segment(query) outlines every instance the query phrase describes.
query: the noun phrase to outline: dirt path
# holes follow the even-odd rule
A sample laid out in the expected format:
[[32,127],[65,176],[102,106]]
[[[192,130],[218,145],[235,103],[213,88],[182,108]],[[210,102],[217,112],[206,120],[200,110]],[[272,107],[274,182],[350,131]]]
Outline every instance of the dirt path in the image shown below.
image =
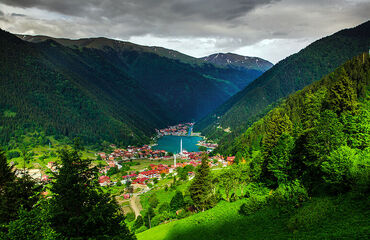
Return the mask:
[[142,211],[142,207],[140,203],[140,197],[136,195],[135,196],[134,194],[130,200],[130,206],[134,213],[135,213],[135,217],[139,216],[140,214],[141,209]]

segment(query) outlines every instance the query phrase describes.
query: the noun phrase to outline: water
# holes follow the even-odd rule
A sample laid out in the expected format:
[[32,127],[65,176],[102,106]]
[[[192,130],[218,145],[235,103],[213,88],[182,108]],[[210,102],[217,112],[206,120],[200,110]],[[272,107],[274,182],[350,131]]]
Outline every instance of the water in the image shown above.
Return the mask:
[[203,138],[196,136],[164,136],[160,138],[159,138],[157,142],[158,145],[152,147],[152,149],[157,150],[164,150],[168,152],[177,153],[181,152],[180,151],[180,139],[182,139],[183,149],[189,152],[199,152],[198,147],[196,144]]

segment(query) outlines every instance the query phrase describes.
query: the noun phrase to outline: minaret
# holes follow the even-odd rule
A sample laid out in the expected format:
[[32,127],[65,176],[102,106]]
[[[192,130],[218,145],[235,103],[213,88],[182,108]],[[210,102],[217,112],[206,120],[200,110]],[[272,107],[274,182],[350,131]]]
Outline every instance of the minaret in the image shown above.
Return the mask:
[[176,168],[176,153],[172,156],[174,156],[174,168]]
[[183,151],[182,148],[182,139],[181,137],[180,144],[180,155],[181,155]]

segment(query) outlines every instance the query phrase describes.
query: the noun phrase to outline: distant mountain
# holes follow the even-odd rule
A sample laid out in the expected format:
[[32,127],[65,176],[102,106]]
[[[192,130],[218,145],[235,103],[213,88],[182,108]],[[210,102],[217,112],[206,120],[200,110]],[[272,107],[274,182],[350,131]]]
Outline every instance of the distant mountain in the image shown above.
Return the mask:
[[199,59],[203,60],[205,62],[212,63],[219,66],[228,66],[237,68],[242,69],[253,69],[261,71],[266,71],[274,65],[268,61],[265,60],[257,57],[253,57],[243,56],[231,53],[217,53]]
[[237,136],[244,131],[254,122],[271,110],[279,99],[283,98],[294,92],[299,90],[313,82],[318,80],[348,60],[362,52],[368,51],[370,40],[370,20],[356,27],[340,31],[330,36],[321,39],[311,44],[299,52],[288,57],[275,65],[241,91],[219,107],[211,114],[204,118],[195,125],[196,130],[201,130],[203,134],[210,138],[220,140],[222,149],[223,143],[228,144]]
[[72,138],[78,136],[88,143],[98,143],[105,140],[126,145],[148,142],[155,129],[171,124],[199,119],[217,107],[260,75],[262,71],[253,70],[247,71],[200,62],[200,60],[175,51],[157,47],[147,47],[105,38],[82,39],[78,40],[56,39],[45,36],[16,36],[4,31],[0,31],[0,84],[1,88],[0,111],[0,143],[5,144],[23,132],[44,131],[49,135]]
[[[91,38],[75,40],[65,39],[57,39],[45,36],[30,36],[18,35],[18,37],[24,40],[41,45],[45,42],[50,41],[54,41],[64,46],[75,50],[82,49],[99,50],[99,55],[108,60],[117,67],[122,69],[143,88],[148,90],[147,95],[154,97],[167,113],[175,122],[191,121],[199,119],[203,117],[236,93],[242,89],[265,71],[245,68],[241,69],[237,69],[233,67],[222,67],[214,65],[175,51],[159,47],[150,47],[104,38]],[[52,49],[44,46],[43,50],[46,55],[55,58],[50,53]],[[53,60],[59,62],[59,58]]]

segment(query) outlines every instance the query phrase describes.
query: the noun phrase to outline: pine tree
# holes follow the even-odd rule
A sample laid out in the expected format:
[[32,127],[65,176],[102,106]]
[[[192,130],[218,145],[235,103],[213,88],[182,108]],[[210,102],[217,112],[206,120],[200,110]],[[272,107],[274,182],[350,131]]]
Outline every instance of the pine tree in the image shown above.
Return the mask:
[[200,211],[203,211],[210,208],[214,205],[215,201],[215,197],[212,191],[212,185],[210,175],[210,169],[208,163],[208,157],[207,155],[203,155],[201,164],[189,189],[190,194],[194,204],[195,208]]
[[183,208],[185,206],[184,197],[182,193],[183,192],[177,191],[176,191],[175,195],[173,197],[170,202],[170,206],[172,210],[177,211],[179,209]]
[[39,199],[39,193],[42,187],[35,182],[31,177],[24,172],[22,177],[17,178],[12,170],[12,167],[7,164],[7,160],[5,156],[4,152],[0,152],[0,177],[1,181],[0,186],[0,223],[8,223],[18,217],[18,211],[21,206],[28,211],[32,209],[34,205]]
[[81,238],[86,239],[90,238],[107,239],[133,239],[134,237],[129,231],[124,222],[124,216],[114,199],[107,193],[103,193],[98,183],[98,172],[97,168],[91,166],[91,160],[87,159],[82,159],[79,153],[75,150],[68,150],[64,149],[60,153],[61,164],[58,168],[58,172],[54,176],[54,181],[51,188],[53,195],[51,202],[51,223],[54,230],[67,238]]
[[7,159],[4,152],[1,149],[0,151],[0,192],[2,191],[6,183],[11,182],[15,179],[15,175],[13,171],[13,167],[8,165],[7,160]]

